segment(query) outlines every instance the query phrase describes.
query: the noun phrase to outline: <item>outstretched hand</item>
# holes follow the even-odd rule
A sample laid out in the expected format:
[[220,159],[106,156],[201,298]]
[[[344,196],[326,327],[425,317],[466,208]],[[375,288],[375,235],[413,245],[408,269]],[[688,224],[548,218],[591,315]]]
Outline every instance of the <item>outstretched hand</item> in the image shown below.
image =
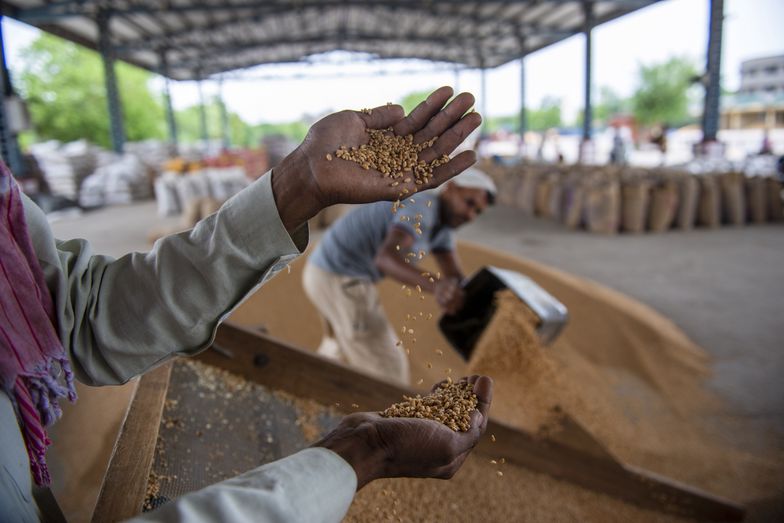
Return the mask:
[[436,421],[416,418],[385,418],[376,413],[356,413],[345,417],[337,428],[314,445],[327,448],[337,453],[353,466],[358,478],[358,490],[374,479],[397,477],[419,477],[449,479],[455,474],[477,443],[486,428],[492,396],[493,381],[489,377],[475,375],[461,380],[471,382],[478,401],[477,407],[471,415],[471,429],[465,432],[457,432]]
[[[413,135],[416,144],[438,137],[433,146],[422,151],[419,159],[429,162],[445,154],[449,155],[482,121],[478,113],[466,113],[474,104],[474,96],[463,92],[447,104],[454,91],[449,87],[441,87],[432,93],[406,117],[401,106],[392,104],[375,108],[368,113],[347,110],[329,115],[314,124],[300,146],[273,169],[273,189],[280,214],[287,229],[296,227],[325,207],[337,203],[364,203],[382,200],[396,200],[404,186],[390,187],[390,178],[385,178],[379,171],[366,169],[354,162],[335,158],[335,151],[342,146],[351,147],[366,144],[369,140],[368,130],[391,128],[397,136]],[[409,189],[425,190],[438,186],[472,165],[477,160],[474,151],[465,151],[447,163],[436,168],[428,184],[416,186],[411,181]]]

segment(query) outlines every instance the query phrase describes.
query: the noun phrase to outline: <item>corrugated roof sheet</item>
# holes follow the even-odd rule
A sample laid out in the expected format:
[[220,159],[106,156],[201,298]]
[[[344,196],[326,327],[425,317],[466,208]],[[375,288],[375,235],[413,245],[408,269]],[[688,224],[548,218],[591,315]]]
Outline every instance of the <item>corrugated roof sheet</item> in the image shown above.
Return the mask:
[[[364,0],[31,0],[2,2],[4,14],[92,48],[98,48],[97,19],[99,12],[110,13],[110,25],[116,57],[156,72],[161,72],[161,57],[164,52],[169,66],[168,77],[179,80],[196,79],[262,64],[299,62],[317,54],[337,50],[366,52],[380,59],[412,58],[458,64],[473,68],[496,67],[585,30],[585,0]],[[592,2],[593,27],[654,3],[659,0],[596,0]]]

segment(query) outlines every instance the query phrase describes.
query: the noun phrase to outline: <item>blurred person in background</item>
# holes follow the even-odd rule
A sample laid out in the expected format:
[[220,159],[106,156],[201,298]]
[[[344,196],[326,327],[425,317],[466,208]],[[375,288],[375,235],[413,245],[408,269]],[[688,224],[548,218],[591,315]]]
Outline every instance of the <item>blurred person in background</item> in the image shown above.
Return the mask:
[[612,142],[612,147],[610,153],[610,163],[614,165],[625,165],[627,162],[627,157],[626,146],[621,131],[620,127],[615,127],[614,130]]
[[[489,176],[475,168],[469,168],[440,189],[415,193],[394,212],[390,204],[383,202],[358,207],[346,214],[329,229],[308,260],[303,275],[303,283],[306,293],[323,318],[324,335],[317,354],[346,363],[373,375],[408,385],[410,378],[409,362],[401,342],[386,316],[375,285],[384,277],[389,277],[403,284],[410,293],[432,293],[445,314],[453,314],[462,308],[464,296],[460,283],[464,278],[456,251],[454,230],[474,220],[495,200],[496,188]],[[419,260],[432,252],[440,272],[435,274],[424,272],[418,265]]]
[[669,130],[669,126],[665,123],[658,127],[657,127],[652,136],[651,142],[658,146],[659,150],[661,154],[660,159],[660,164],[665,166],[668,146],[667,139],[667,134]]
[[763,138],[761,146],[758,155],[768,155],[773,154],[772,145],[769,134],[769,129],[766,128],[763,133]]

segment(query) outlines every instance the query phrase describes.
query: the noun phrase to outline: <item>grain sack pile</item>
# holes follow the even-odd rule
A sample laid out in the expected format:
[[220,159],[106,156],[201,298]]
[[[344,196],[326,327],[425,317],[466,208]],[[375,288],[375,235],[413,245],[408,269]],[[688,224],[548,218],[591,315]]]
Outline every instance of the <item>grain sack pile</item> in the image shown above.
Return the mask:
[[526,213],[560,221],[569,228],[583,228],[588,231],[600,234],[662,232],[672,229],[689,230],[695,227],[739,226],[748,223],[757,224],[782,220],[782,185],[777,179],[763,176],[748,176],[738,172],[708,172],[697,174],[671,169],[645,169],[611,166],[525,164],[516,166],[501,166],[486,162],[479,166],[494,179],[499,188],[499,203],[517,208]]

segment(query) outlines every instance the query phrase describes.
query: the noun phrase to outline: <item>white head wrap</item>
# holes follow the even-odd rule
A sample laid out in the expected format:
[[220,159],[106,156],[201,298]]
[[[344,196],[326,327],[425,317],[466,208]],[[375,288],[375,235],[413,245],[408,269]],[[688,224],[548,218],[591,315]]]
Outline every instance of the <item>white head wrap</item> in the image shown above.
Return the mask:
[[453,183],[459,187],[484,189],[495,197],[497,193],[496,185],[490,177],[482,171],[474,167],[470,167],[446,183]]

